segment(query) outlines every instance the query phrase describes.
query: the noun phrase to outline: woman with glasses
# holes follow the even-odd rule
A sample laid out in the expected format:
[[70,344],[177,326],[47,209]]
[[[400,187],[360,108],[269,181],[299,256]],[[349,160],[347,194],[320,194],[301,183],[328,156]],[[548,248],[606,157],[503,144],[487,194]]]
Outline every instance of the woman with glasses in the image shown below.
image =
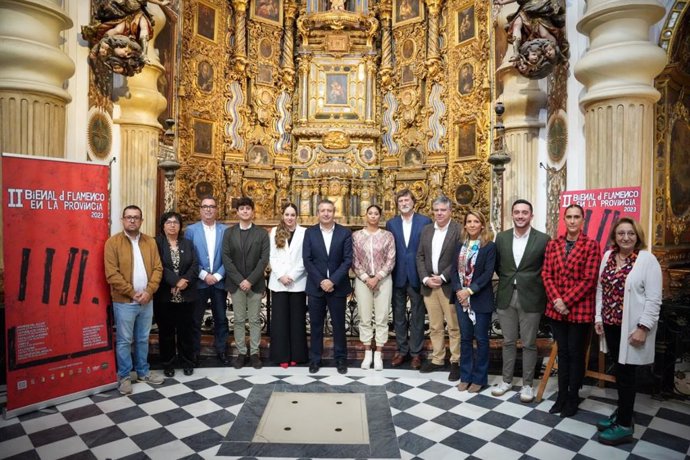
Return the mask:
[[175,375],[174,365],[177,351],[184,375],[192,375],[194,364],[192,331],[194,306],[198,290],[192,285],[199,272],[198,263],[192,242],[182,237],[181,225],[182,219],[178,212],[166,212],[160,218],[159,231],[156,240],[164,271],[160,286],[154,297],[154,313],[159,332],[160,357],[164,367],[164,373],[168,378]]
[[[450,300],[455,304],[458,320],[460,325],[461,347],[459,367],[460,371],[460,382],[457,387],[459,391],[466,391],[477,394],[488,382],[489,350],[489,335],[492,315],[495,308],[492,283],[496,259],[496,246],[492,239],[492,231],[487,227],[484,215],[477,211],[468,211],[464,221],[465,239],[458,248],[453,261],[452,284],[455,298]],[[476,353],[473,344],[475,339],[477,343]]]
[[654,255],[646,249],[644,233],[639,223],[628,217],[623,217],[616,222],[609,235],[611,250],[607,251],[602,260],[596,294],[596,305],[595,328],[597,334],[604,336],[614,362],[618,399],[617,408],[611,416],[598,422],[599,440],[603,444],[614,445],[633,441],[633,411],[636,393],[636,370],[639,365],[654,363],[655,343],[662,293],[662,274],[660,266]]
[[268,286],[271,292],[272,303],[271,312],[271,333],[270,356],[272,361],[285,368],[307,361],[306,312],[306,274],[302,257],[302,250],[305,228],[297,224],[297,209],[294,204],[288,203],[282,206],[282,217],[278,226],[272,229],[269,236],[270,244],[270,264],[271,270]]
[[584,209],[575,203],[565,208],[564,218],[566,233],[548,243],[546,247],[542,276],[547,296],[546,317],[550,319],[550,325],[558,350],[558,396],[548,413],[559,413],[562,418],[571,417],[577,413],[579,402],[579,390],[584,379],[587,341],[590,337],[595,308],[595,292],[600,261],[600,248],[598,243],[583,233],[584,219]]

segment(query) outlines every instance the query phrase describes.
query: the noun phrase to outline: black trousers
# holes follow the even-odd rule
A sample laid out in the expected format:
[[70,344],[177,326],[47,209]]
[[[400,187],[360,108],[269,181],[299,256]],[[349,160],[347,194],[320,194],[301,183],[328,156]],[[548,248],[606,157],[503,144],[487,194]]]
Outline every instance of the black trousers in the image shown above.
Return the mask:
[[347,360],[347,349],[345,331],[345,317],[346,297],[337,297],[330,294],[327,294],[321,297],[308,296],[308,307],[311,329],[309,358],[311,363],[320,364],[323,350],[323,332],[327,309],[330,314],[334,347],[334,360]]
[[306,315],[306,292],[277,292],[271,291],[271,328],[270,359],[275,363],[293,362],[301,363],[307,361]]
[[604,327],[607,344],[611,353],[611,357],[615,363],[615,374],[618,393],[617,424],[627,427],[631,427],[636,393],[636,377],[637,365],[629,364],[621,364],[618,362],[619,352],[619,347],[621,336],[621,326],[605,325]]
[[592,326],[591,323],[574,323],[563,321],[551,320],[550,325],[558,347],[558,389],[559,387],[558,399],[569,400],[575,402],[579,402],[578,392],[582,385],[585,371],[585,358],[587,342],[590,336],[589,332]]
[[176,303],[170,302],[164,303],[154,302],[154,312],[159,331],[159,339],[160,357],[162,362],[165,367],[173,367],[176,353],[179,355],[180,363],[183,368],[193,367],[193,318],[195,303],[191,302]]

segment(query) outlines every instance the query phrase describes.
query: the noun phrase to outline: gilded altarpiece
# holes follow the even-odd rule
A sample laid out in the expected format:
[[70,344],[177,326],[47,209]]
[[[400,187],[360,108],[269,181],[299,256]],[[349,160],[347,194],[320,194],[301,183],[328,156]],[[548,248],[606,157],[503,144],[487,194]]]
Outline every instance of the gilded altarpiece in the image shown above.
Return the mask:
[[228,39],[233,30],[226,2],[221,0],[204,0],[200,1],[183,2],[182,18],[184,31],[181,42],[180,78],[178,91],[179,111],[177,124],[178,146],[178,156],[181,166],[177,174],[176,189],[178,209],[187,220],[199,219],[199,199],[205,195],[212,194],[217,197],[221,210],[225,203],[226,178],[223,170],[224,150],[224,133],[223,102],[227,91],[225,80],[229,51]]
[[448,170],[442,191],[456,203],[455,217],[460,218],[469,209],[480,209],[488,219],[490,206],[491,168],[486,161],[490,153],[491,135],[490,120],[491,108],[490,57],[491,49],[488,31],[490,26],[489,5],[481,1],[471,2],[457,0],[449,2],[445,22],[444,42],[447,49],[447,87],[449,139],[448,144]]
[[652,239],[655,254],[664,269],[664,294],[670,296],[690,293],[690,155],[688,148],[690,141],[690,50],[690,23],[687,2],[676,2],[662,32],[661,46],[668,51],[669,64],[656,81],[656,87],[662,95],[656,106],[656,143],[654,184],[655,192],[653,231]]
[[316,202],[322,197],[335,201],[340,223],[360,226],[365,209],[371,202],[383,205],[386,219],[395,215],[394,191],[409,187],[417,194],[419,211],[430,214],[432,200],[442,192],[455,202],[455,216],[460,217],[467,208],[478,208],[488,215],[490,194],[490,166],[485,162],[490,152],[489,5],[479,1],[385,0],[379,3],[353,2],[275,0],[271,2],[201,0],[184,2],[177,133],[181,168],[177,176],[178,207],[188,221],[198,218],[198,198],[209,192],[219,197],[222,219],[234,218],[233,199],[245,194],[255,199],[257,222],[270,224],[278,220],[280,205],[289,200],[297,203],[303,224],[316,222]]

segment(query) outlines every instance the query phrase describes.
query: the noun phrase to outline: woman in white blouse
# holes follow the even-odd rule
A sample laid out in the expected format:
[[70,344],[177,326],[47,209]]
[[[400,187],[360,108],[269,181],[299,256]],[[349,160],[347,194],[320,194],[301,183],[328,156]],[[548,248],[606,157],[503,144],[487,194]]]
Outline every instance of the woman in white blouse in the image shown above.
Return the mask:
[[[382,351],[383,347],[388,337],[388,314],[391,303],[393,284],[390,274],[395,264],[396,251],[394,238],[391,232],[379,228],[379,223],[382,211],[378,205],[370,205],[366,211],[366,227],[353,234],[353,263],[352,268],[356,276],[354,288],[358,306],[360,319],[359,327],[360,333],[360,339],[366,348],[365,355],[361,367],[365,369],[370,368],[373,360],[375,370],[383,370]],[[371,348],[372,338],[376,344],[375,352]]]
[[297,208],[293,203],[287,203],[282,208],[282,216],[280,224],[270,231],[270,263],[271,271],[268,286],[272,295],[271,322],[271,335],[270,356],[272,361],[285,368],[307,361],[306,314],[306,274],[302,257],[302,250],[305,228],[297,224]]

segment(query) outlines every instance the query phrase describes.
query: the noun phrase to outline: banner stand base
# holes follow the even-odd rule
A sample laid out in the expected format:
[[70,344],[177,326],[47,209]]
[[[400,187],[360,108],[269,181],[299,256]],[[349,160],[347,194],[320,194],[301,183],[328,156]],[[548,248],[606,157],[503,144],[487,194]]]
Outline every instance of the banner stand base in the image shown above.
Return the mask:
[[3,414],[3,419],[9,419],[21,415],[75,400],[84,397],[89,396],[117,388],[117,382],[115,382],[97,387],[91,388],[49,400],[44,401],[34,404],[10,410],[4,407]]

